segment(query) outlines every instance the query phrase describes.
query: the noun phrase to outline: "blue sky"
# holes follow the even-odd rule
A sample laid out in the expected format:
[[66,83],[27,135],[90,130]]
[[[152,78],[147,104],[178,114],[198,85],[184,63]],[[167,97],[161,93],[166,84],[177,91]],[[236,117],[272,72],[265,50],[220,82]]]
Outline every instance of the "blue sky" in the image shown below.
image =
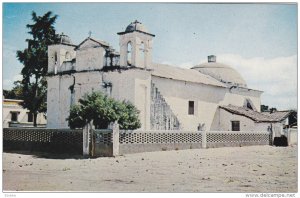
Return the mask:
[[263,90],[262,103],[282,109],[297,108],[297,4],[213,4],[151,3],[3,3],[3,89],[11,88],[14,80],[18,79],[22,66],[16,59],[15,52],[26,47],[25,39],[30,37],[27,33],[26,24],[31,23],[31,12],[34,11],[41,15],[50,10],[59,16],[55,25],[57,32],[66,34],[70,36],[74,44],[78,44],[88,36],[88,32],[92,30],[92,37],[109,42],[115,49],[119,50],[118,44],[119,40],[117,33],[125,30],[126,26],[136,19],[143,23],[151,33],[155,34],[153,49],[153,62],[166,63],[181,67],[189,68],[206,60],[207,55],[213,54],[217,55],[217,61],[228,64],[239,71],[248,83],[248,87]]

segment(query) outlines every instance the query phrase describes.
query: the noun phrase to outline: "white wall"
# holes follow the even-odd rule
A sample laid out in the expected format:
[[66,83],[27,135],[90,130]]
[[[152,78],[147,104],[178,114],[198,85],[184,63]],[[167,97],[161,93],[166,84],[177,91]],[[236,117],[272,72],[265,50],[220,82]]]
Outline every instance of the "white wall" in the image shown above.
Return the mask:
[[[151,68],[152,56],[152,43],[153,45],[152,39],[153,37],[149,35],[143,33],[137,32],[130,32],[132,33],[128,33],[121,35],[119,41],[120,45],[120,65],[123,66],[127,66],[127,61],[128,57],[127,56],[128,46],[128,42],[131,42],[132,49],[131,52],[131,60],[130,60],[132,65],[135,66],[143,68]],[[144,47],[145,51],[141,50],[142,45],[142,41],[144,43]],[[144,56],[142,56],[142,53],[144,53]]]
[[[120,101],[125,100],[131,102],[141,111],[140,116],[142,124],[142,128],[148,130],[150,126],[150,93],[151,87],[150,74],[143,70],[135,69],[137,70],[128,70],[109,72],[102,72],[96,71],[76,73],[71,75],[65,75],[59,76],[59,75],[48,77],[48,92],[47,97],[48,121],[47,128],[69,128],[66,119],[69,115],[71,100],[71,93],[70,86],[74,84],[75,98],[75,103],[86,94],[90,93],[93,91],[100,91],[109,94],[109,90],[103,89],[103,82],[112,83],[111,96]],[[146,92],[143,92],[140,88],[143,86]],[[140,99],[142,95],[145,99]]]
[[79,49],[77,49],[76,54],[76,69],[77,71],[88,70],[100,69],[103,68],[104,62],[105,49],[102,47],[97,43],[91,40],[87,40],[84,44],[81,45]]
[[[68,67],[64,66],[63,67],[63,62],[66,61],[70,61],[74,58],[76,57],[76,53],[74,50],[74,48],[76,47],[62,44],[55,44],[57,45],[52,45],[48,46],[48,73],[50,73],[61,72],[69,69]],[[69,53],[70,57],[69,59],[66,59],[66,56],[67,52]],[[57,62],[55,62],[55,53],[57,53]]]
[[227,91],[226,93],[223,101],[220,101],[220,105],[228,105],[230,104],[238,106],[243,106],[245,99],[250,99],[258,112],[260,112],[261,99],[260,98],[262,92],[260,91],[250,90],[246,88],[235,88],[233,89],[227,89]]
[[57,75],[56,76],[48,77],[47,80],[48,85],[47,94],[47,128],[68,128],[68,125],[66,119],[69,115],[70,106],[71,100],[71,92],[69,88],[73,83],[73,77],[70,75],[65,75],[61,76]]
[[[205,124],[205,130],[213,130],[218,128],[217,120],[219,115],[217,111],[219,105],[228,105],[230,104],[238,106],[243,106],[245,98],[250,98],[255,104],[256,107],[260,109],[260,105],[258,105],[258,101],[260,101],[260,94],[256,95],[249,91],[248,92],[244,92],[240,95],[237,94],[237,92],[233,93],[229,92],[229,89],[223,88],[207,85],[162,78],[153,76],[152,80],[155,85],[161,93],[167,102],[170,106],[173,112],[179,120],[182,129],[187,130],[197,130],[198,124]],[[195,115],[188,115],[188,101],[195,101]]]
[[[9,105],[3,104],[2,114],[2,118],[3,128],[8,127],[8,122],[12,121],[11,120],[11,112],[19,112],[18,116],[18,120],[17,121],[21,123],[29,123],[28,120],[28,115],[29,111],[28,109],[24,109],[21,105]],[[42,112],[37,115],[37,124],[46,124],[47,122]]]
[[217,115],[213,125],[212,131],[231,131],[232,129],[231,121],[240,121],[240,131],[266,131],[268,130],[268,126],[272,126],[271,125],[270,123],[257,123],[255,122],[251,119],[244,116],[233,114],[223,109],[218,109]]
[[103,74],[104,81],[112,82],[112,97],[120,101],[124,100],[129,101],[135,105],[140,112],[139,117],[142,125],[141,129],[150,130],[150,102],[151,80],[150,73],[146,71],[137,69],[132,69],[128,70],[121,71],[121,73],[117,72],[108,72]]

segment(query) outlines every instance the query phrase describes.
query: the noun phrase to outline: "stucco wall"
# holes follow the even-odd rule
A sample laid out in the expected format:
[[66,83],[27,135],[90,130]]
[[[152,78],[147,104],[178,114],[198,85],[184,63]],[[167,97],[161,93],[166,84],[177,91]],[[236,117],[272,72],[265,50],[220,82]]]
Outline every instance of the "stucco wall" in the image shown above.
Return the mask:
[[[2,111],[2,118],[3,128],[9,127],[8,126],[8,122],[12,121],[11,120],[11,112],[19,112],[18,117],[18,122],[23,123],[29,123],[28,120],[28,115],[29,111],[28,109],[24,109],[22,106],[18,105],[5,105],[4,103]],[[37,124],[46,124],[47,122],[42,112],[37,115]]]
[[240,131],[267,131],[269,125],[270,126],[271,126],[270,123],[257,123],[255,122],[251,119],[244,116],[233,114],[223,109],[218,109],[219,115],[216,116],[216,119],[214,119],[214,123],[212,128],[211,129],[211,130],[220,131],[230,131],[232,130],[231,121],[240,121]]
[[111,72],[103,73],[103,79],[108,82],[112,82],[112,97],[120,101],[125,100],[129,101],[135,105],[140,112],[139,117],[142,125],[141,129],[145,129],[146,130],[150,129],[150,99],[151,83],[151,79],[150,75],[147,71],[136,69],[132,70],[127,70],[119,72]]
[[100,69],[103,67],[104,63],[104,58],[105,52],[104,48],[100,47],[90,48],[86,48],[84,47],[79,49],[75,52],[77,53],[76,60],[76,70],[78,71],[87,70]]
[[243,106],[244,104],[245,99],[250,99],[255,107],[257,111],[261,112],[260,111],[261,100],[260,97],[262,92],[260,91],[250,90],[246,88],[236,88],[232,89],[227,89],[227,91],[226,93],[223,101],[220,101],[220,105],[226,105],[230,104],[238,106]]
[[[207,85],[168,79],[153,76],[152,78],[153,82],[158,89],[162,94],[166,101],[170,106],[175,115],[178,117],[182,130],[197,130],[199,124],[205,124],[205,130],[214,130],[218,128],[218,105],[228,105],[230,104],[238,106],[243,106],[244,102],[246,98],[250,98],[253,102],[257,108],[260,107],[260,94],[254,93],[251,91],[243,91],[240,96],[237,91],[232,93],[229,89]],[[188,115],[188,101],[195,101],[195,111],[194,115]]]
[[[69,128],[66,119],[69,115],[70,108],[72,101],[75,105],[84,95],[93,91],[100,91],[120,101],[124,100],[132,102],[140,111],[140,117],[143,129],[149,129],[150,125],[150,91],[151,87],[150,74],[142,70],[129,70],[109,72],[104,72],[94,71],[77,73],[70,75],[67,74],[48,77],[48,90],[47,97],[48,121],[47,128]],[[103,82],[111,83],[111,88],[103,88]],[[74,91],[73,100],[72,100],[70,87],[74,84]]]
[[[152,36],[137,32],[131,32],[133,33],[129,33],[121,35],[119,41],[120,45],[120,65],[123,66],[127,66],[128,52],[127,54],[128,48],[128,43],[130,42],[132,47],[131,50],[131,59],[130,61],[133,66],[135,66],[143,68],[151,68],[152,54],[152,44],[153,44],[152,40]],[[142,41],[144,45],[144,51],[140,50],[143,46],[142,45]]]
[[[48,72],[51,73],[52,73],[64,71],[69,68],[64,66],[63,67],[63,62],[66,61],[70,61],[74,58],[76,57],[76,53],[74,50],[74,46],[70,46],[61,44],[56,44],[58,45],[52,45],[48,46]],[[57,55],[57,62],[55,62],[55,52]],[[68,52],[68,56],[67,54]]]
[[[223,100],[226,90],[216,87],[200,84],[162,78],[153,76],[152,79],[153,82],[163,96],[170,107],[179,120],[181,129],[186,130],[197,130],[199,123],[205,123],[206,130],[209,130],[216,109],[219,101]],[[188,115],[188,101],[195,101],[195,111],[194,115]]]
[[72,83],[73,83],[73,79],[71,75],[65,75],[61,76],[57,75],[56,76],[48,77],[47,101],[47,127],[50,128],[68,128],[68,125],[66,119],[68,117],[70,108],[71,98],[71,93],[69,88]]

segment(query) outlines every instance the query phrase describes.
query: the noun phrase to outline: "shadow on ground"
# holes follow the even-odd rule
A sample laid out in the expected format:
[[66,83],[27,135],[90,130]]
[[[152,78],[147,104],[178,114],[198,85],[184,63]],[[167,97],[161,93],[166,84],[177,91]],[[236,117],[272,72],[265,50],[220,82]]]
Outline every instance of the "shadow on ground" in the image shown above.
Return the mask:
[[47,152],[29,151],[11,150],[9,151],[3,151],[6,153],[12,153],[26,155],[31,155],[35,157],[36,158],[53,159],[87,159],[82,155],[75,154],[63,153],[51,153]]

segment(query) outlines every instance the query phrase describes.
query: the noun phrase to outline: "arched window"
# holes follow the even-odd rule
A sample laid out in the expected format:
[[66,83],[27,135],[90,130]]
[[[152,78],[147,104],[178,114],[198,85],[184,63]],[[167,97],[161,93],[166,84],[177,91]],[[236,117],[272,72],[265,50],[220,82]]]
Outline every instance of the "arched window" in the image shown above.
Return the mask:
[[57,53],[58,52],[55,52],[54,56],[55,64],[57,64],[57,58],[58,60]]
[[252,101],[248,98],[247,97],[244,101],[244,107],[245,107],[252,110],[257,111]]
[[70,52],[66,52],[65,56],[65,60],[68,61],[72,60],[71,59],[71,55]]
[[140,48],[140,63],[141,65],[139,66],[144,67],[145,65],[145,46],[144,42],[142,42]]
[[108,57],[109,51],[108,50],[104,50],[103,53],[103,64],[104,66],[108,66],[109,65],[108,62]]
[[132,55],[132,47],[131,42],[128,42],[127,47],[127,65],[130,66],[132,65],[131,59]]

